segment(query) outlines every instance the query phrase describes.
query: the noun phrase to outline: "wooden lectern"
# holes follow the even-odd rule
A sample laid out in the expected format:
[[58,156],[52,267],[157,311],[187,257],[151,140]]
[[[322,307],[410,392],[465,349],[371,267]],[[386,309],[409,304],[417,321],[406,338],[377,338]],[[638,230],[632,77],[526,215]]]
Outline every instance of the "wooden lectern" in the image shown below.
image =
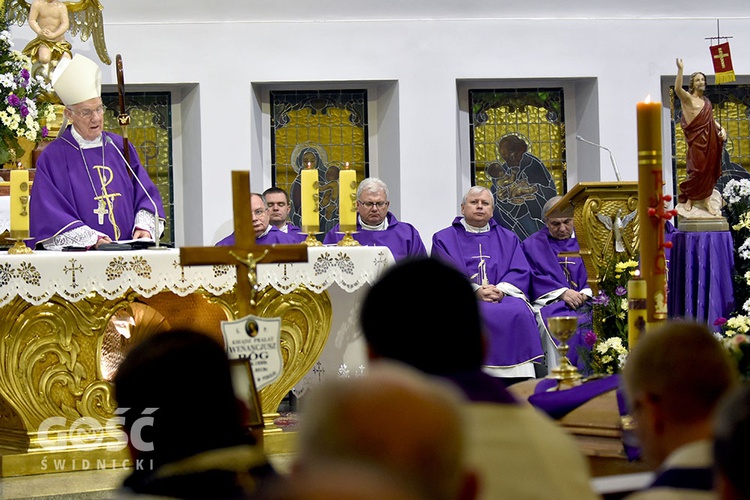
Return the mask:
[[568,214],[572,212],[575,228],[575,232],[580,248],[580,255],[586,267],[588,275],[588,283],[594,294],[598,294],[598,285],[615,253],[622,253],[629,258],[635,259],[638,254],[639,244],[638,195],[638,182],[582,182],[573,187],[551,210]]

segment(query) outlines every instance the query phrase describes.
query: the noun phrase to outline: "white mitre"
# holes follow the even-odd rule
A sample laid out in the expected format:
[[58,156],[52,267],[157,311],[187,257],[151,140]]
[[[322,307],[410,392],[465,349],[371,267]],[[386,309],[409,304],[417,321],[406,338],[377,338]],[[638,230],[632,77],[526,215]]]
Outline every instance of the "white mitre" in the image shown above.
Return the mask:
[[60,60],[51,78],[51,82],[54,90],[64,105],[69,106],[97,97],[101,97],[101,70],[95,62],[80,54],[75,54],[72,59],[64,58]]

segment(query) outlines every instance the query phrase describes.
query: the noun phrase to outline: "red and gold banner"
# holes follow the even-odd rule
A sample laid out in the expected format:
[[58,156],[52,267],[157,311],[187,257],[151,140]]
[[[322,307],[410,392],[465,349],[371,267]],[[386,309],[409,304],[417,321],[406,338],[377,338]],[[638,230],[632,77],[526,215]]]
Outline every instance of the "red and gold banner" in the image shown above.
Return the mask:
[[710,50],[712,57],[713,65],[715,73],[715,80],[717,84],[732,82],[736,80],[732,64],[729,43],[725,41],[725,43],[710,46]]

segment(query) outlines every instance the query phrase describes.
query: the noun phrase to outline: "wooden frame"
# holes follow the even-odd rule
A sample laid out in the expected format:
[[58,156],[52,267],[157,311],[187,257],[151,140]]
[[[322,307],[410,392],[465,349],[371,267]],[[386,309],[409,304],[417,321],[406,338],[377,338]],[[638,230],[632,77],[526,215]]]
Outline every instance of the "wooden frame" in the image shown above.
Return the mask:
[[255,383],[252,367],[249,359],[239,359],[229,360],[233,386],[236,397],[246,405],[248,413],[244,423],[248,428],[259,428],[264,426],[263,414],[259,396]]

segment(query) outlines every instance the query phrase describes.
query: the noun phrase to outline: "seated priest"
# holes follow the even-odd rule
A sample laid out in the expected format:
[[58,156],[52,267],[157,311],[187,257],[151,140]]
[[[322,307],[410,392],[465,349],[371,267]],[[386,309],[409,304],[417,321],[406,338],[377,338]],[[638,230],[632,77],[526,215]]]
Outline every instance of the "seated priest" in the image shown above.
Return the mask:
[[274,186],[267,189],[262,194],[267,204],[270,221],[270,225],[274,226],[283,232],[294,236],[296,242],[302,242],[306,239],[307,235],[301,232],[301,228],[293,224],[289,219],[291,208],[289,197],[286,191],[279,187]]
[[431,255],[457,268],[472,281],[477,297],[480,301],[480,309],[489,339],[483,370],[491,375],[506,378],[507,384],[535,377],[535,363],[542,363],[544,356],[537,321],[528,299],[531,274],[531,268],[523,252],[519,238],[512,232],[502,227],[492,218],[494,201],[491,192],[486,187],[474,186],[464,196],[461,205],[462,217],[456,217],[450,226],[433,234]]
[[[294,244],[299,242],[294,236],[281,231],[276,227],[270,224],[270,218],[269,209],[263,195],[259,193],[251,193],[252,222],[255,235],[255,243],[259,245],[277,244]],[[232,233],[218,242],[215,246],[231,246],[235,245],[235,236],[233,231]]]
[[65,121],[58,137],[43,150],[36,164],[36,172],[30,200],[30,233],[34,241],[32,246],[40,246],[48,250],[58,250],[70,246],[96,248],[101,244],[119,240],[160,237],[164,225],[164,212],[159,192],[139,160],[136,150],[132,144],[128,144],[129,162],[123,152],[123,137],[102,130],[104,110],[101,97],[101,71],[97,64],[78,53],[73,58],[61,60],[52,77],[53,88],[65,106],[64,119],[71,124],[65,128]]
[[[531,277],[531,293],[534,308],[540,311],[544,329],[550,316],[578,315],[578,331],[568,342],[569,350],[567,356],[571,363],[580,369],[584,368],[583,358],[579,360],[578,351],[579,346],[585,346],[584,339],[585,331],[591,330],[592,311],[587,302],[592,295],[592,291],[588,284],[588,274],[580,256],[564,255],[566,253],[578,253],[580,249],[574,231],[572,213],[550,212],[562,197],[557,195],[546,202],[543,208],[543,221],[545,226],[522,242],[522,247],[532,270]],[[555,344],[544,345],[548,366],[556,366],[558,359]],[[543,339],[551,339],[551,335],[543,335]]]
[[[396,261],[409,257],[427,257],[427,252],[420,235],[416,228],[407,222],[399,221],[389,210],[389,192],[386,183],[377,178],[366,178],[359,185],[357,192],[357,228],[352,237],[362,245],[369,246],[385,246],[390,249]],[[344,236],[337,223],[325,236],[323,244],[334,244],[340,241]]]

